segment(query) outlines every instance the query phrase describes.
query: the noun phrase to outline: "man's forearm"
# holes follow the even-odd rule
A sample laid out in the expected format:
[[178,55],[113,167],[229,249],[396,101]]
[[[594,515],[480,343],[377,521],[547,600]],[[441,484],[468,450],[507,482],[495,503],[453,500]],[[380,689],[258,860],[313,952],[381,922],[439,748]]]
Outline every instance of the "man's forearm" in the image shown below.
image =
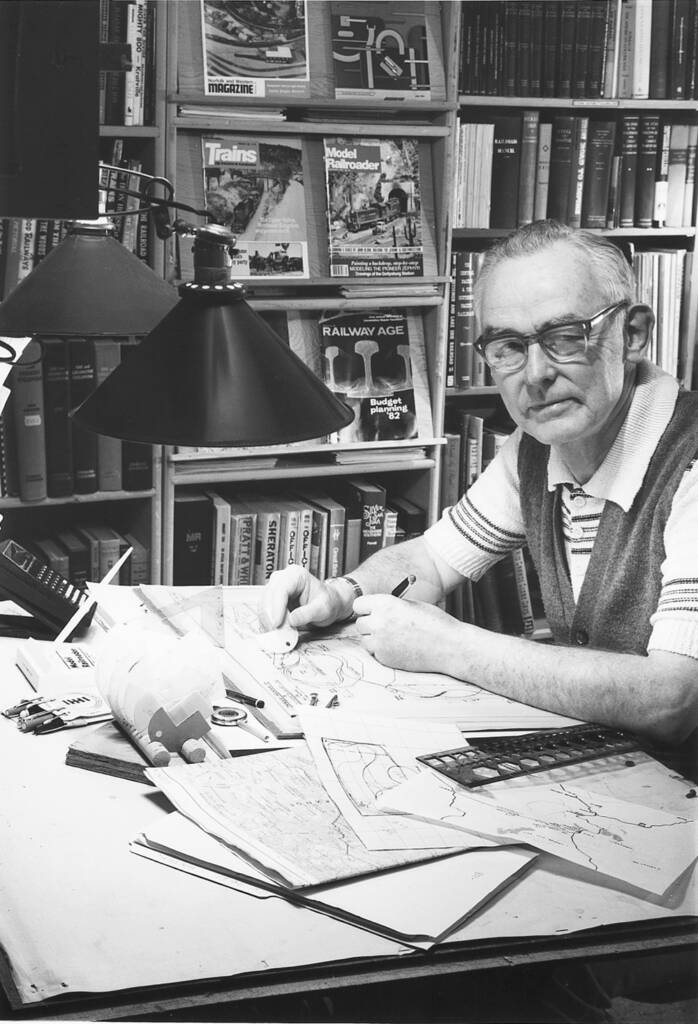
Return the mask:
[[598,722],[647,734],[658,740],[674,742],[684,738],[697,726],[698,662],[687,657],[656,651],[648,657],[610,652],[546,645],[495,633],[464,624],[460,642],[441,647],[442,671],[513,699],[571,717]]
[[445,580],[422,538],[420,537],[378,551],[349,574],[359,583],[364,594],[389,594],[407,576],[412,574],[417,578],[410,592],[410,598],[435,604],[443,598],[448,589],[463,578],[454,575],[454,580]]

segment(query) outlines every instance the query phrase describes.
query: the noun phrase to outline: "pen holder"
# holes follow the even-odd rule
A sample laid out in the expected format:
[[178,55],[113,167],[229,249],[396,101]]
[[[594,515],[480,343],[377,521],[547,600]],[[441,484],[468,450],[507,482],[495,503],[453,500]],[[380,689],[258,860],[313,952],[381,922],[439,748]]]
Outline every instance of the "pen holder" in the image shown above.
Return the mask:
[[229,752],[210,728],[213,704],[225,699],[225,689],[215,650],[204,638],[195,636],[171,637],[149,630],[122,625],[111,629],[100,650],[96,665],[96,685],[117,722],[153,766],[169,765],[173,753],[188,762],[203,761],[210,749],[219,757],[230,757]]

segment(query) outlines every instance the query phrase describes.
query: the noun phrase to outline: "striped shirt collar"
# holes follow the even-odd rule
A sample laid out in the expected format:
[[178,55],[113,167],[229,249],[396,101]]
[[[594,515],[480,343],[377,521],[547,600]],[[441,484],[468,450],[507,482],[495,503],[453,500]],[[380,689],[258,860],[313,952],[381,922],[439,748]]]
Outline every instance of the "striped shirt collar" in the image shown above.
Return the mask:
[[[628,512],[641,486],[653,453],[673,414],[679,389],[676,379],[648,361],[644,361],[638,365],[635,388],[628,413],[606,457],[593,475],[583,486],[584,493],[600,499],[613,501]],[[554,490],[558,484],[569,483],[579,485],[556,449],[551,446],[548,467],[548,490]]]

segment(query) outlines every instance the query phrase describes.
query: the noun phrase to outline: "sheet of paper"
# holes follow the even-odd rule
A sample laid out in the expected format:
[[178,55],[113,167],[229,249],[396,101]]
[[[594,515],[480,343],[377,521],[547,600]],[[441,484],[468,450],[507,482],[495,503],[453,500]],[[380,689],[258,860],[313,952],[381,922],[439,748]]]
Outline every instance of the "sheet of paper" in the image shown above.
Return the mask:
[[[434,849],[371,851],[366,849],[327,795],[320,781],[311,755],[304,745],[285,750],[267,752],[263,755],[189,765],[186,770],[168,767],[147,769],[147,777],[165,793],[175,807],[205,830],[250,860],[273,880],[292,886],[316,885],[369,873],[441,855],[450,848],[441,846],[443,830],[436,830]],[[453,829],[452,849],[472,846],[472,839]]]
[[[422,719],[391,718],[337,709],[306,708],[300,711],[299,716],[308,746],[313,756],[324,788],[366,847],[373,850],[410,849],[434,845],[434,837],[439,832],[429,829],[426,833],[421,822],[410,816],[386,813],[377,806],[377,799],[398,784],[428,769],[415,760],[417,755],[435,750],[451,749],[464,744],[462,735],[456,726]],[[442,840],[447,846],[453,841],[447,828],[442,833]],[[497,845],[489,840],[476,839],[472,845]]]
[[303,632],[295,649],[281,654],[262,650],[255,640],[260,634],[257,606],[262,588],[234,587],[187,588],[140,587],[139,591],[146,603],[167,625],[179,633],[194,630],[205,633],[225,653],[229,674],[254,695],[260,692],[269,700],[268,715],[280,716],[285,735],[301,735],[296,716],[303,706],[335,707],[409,718],[422,718],[454,724],[468,731],[552,728],[575,724],[575,720],[530,707],[440,674],[407,672],[383,666],[362,647],[359,635],[353,624],[324,631]]
[[[493,851],[472,851],[335,885],[290,893],[274,886],[276,893],[314,909],[383,935],[407,941],[420,948],[428,948],[458,927],[489,899],[520,875],[537,856],[534,852],[516,847],[503,847]],[[179,813],[175,812],[163,819],[159,819],[130,845],[133,852],[261,898],[272,895],[268,880],[239,857]]]
[[434,772],[429,775],[423,773],[391,790],[378,804],[384,808],[413,814],[422,820],[431,821],[498,839],[526,843],[598,873],[621,879],[652,893],[662,894],[698,856],[695,814],[691,801],[685,801],[683,814],[617,799],[610,795],[592,791],[572,782],[511,786],[506,782],[471,790],[458,786]]

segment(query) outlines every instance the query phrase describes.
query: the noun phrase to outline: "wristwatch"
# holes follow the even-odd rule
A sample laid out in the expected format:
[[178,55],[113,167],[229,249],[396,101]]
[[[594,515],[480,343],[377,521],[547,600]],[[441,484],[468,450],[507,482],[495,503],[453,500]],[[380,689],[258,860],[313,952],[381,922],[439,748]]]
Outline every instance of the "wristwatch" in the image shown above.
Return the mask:
[[[351,588],[353,592],[352,603],[357,598],[363,596],[363,591],[358,581],[352,577],[344,574],[343,576],[331,577],[324,581],[328,584],[347,583]],[[349,621],[353,613],[352,607],[349,612],[344,618],[335,621],[339,622]]]

